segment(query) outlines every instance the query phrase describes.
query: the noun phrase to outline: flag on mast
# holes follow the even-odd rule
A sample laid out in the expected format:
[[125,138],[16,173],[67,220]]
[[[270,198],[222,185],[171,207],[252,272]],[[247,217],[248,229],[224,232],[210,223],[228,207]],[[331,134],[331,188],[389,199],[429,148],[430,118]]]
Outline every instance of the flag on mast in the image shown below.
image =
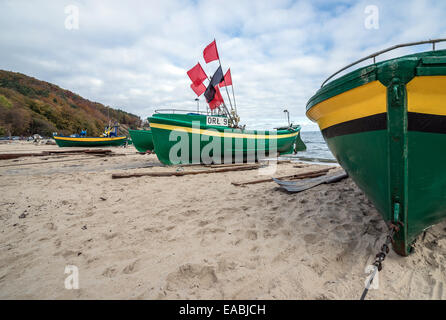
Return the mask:
[[197,96],[199,96],[205,92],[206,90],[206,86],[202,83],[196,86],[193,82],[190,86],[193,91],[194,91]]
[[223,103],[224,101],[221,95],[221,93],[218,86],[213,86],[209,85],[204,94],[205,97],[211,109],[214,109]]
[[195,86],[199,86],[203,81],[207,79],[207,76],[200,64],[201,63],[197,63],[193,68],[188,71],[187,70],[187,74]]
[[212,42],[207,46],[206,47],[203,52],[203,57],[206,63],[208,63],[215,60],[219,60],[219,56],[218,53],[215,38],[213,42]]
[[211,110],[215,109],[221,105],[224,101],[222,97],[219,89],[216,85],[214,89],[215,91],[214,97],[212,101],[208,102],[209,106],[209,107]]
[[[224,78],[221,66],[219,66],[212,77],[208,86],[204,94],[206,98],[208,103],[209,103],[213,100],[216,93],[216,88],[218,89],[218,85]],[[220,94],[219,89],[218,91]]]
[[219,66],[212,77],[210,83],[213,86],[217,86],[220,82],[224,80],[224,78],[221,66]]
[[224,76],[224,79],[221,83],[220,81],[219,87],[222,87],[232,85],[232,79],[230,71],[230,67]]
[[204,95],[206,99],[207,102],[209,103],[214,99],[216,91],[214,87],[215,86],[209,85],[205,91]]

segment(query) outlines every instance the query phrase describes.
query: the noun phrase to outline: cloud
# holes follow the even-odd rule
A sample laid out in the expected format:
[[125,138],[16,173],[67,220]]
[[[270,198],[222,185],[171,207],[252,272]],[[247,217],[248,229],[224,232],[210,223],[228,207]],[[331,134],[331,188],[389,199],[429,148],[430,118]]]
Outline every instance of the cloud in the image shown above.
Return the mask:
[[[288,109],[294,122],[303,124],[305,129],[318,128],[305,117],[305,104],[327,76],[347,64],[371,53],[398,43],[446,36],[446,22],[442,15],[446,10],[446,3],[438,1],[324,1],[250,1],[236,0],[214,1],[116,1],[14,1],[0,2],[0,68],[24,73],[55,84],[75,92],[86,98],[126,110],[145,118],[160,108],[196,109],[195,95],[190,89],[186,71],[199,60],[210,76],[218,63],[205,64],[202,59],[202,49],[216,37],[224,69],[231,67],[238,110],[243,122],[252,127],[263,128],[282,125],[287,121],[282,109]],[[68,4],[79,7],[79,30],[67,30],[64,23],[67,16],[64,10]],[[379,29],[365,29],[364,22],[367,15],[364,11],[368,5],[376,5],[379,10]],[[422,46],[417,49],[404,49],[385,55],[382,59],[427,48]],[[203,109],[205,102],[201,96],[200,104]],[[227,95],[224,89],[222,93],[227,102]]]

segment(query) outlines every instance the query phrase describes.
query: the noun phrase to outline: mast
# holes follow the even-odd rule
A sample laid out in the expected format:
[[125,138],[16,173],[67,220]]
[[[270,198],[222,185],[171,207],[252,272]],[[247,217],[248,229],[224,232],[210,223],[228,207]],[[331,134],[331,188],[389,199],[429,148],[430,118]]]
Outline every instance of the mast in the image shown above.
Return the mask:
[[[223,102],[224,107],[231,121],[234,126],[237,126],[238,124],[231,114],[227,108],[226,104]],[[225,89],[227,93],[228,98],[230,103],[231,109],[231,111],[234,110],[232,106],[232,104],[226,84],[224,74],[223,75],[223,80],[225,84]],[[223,72],[223,70],[221,62],[220,55],[218,54],[218,59],[220,68],[222,69],[222,74]],[[216,40],[214,37],[214,39],[216,45]],[[218,49],[217,52],[218,53]]]
[[[237,124],[235,120],[233,118],[226,105],[223,100],[223,105],[225,113],[227,114],[231,122],[234,126],[237,126]],[[208,78],[209,83],[208,86],[212,84],[211,83],[212,78]],[[220,67],[221,67],[221,63],[219,58]],[[213,111],[211,109],[211,115]],[[231,110],[232,108],[232,103],[231,105]],[[220,109],[220,105],[218,108]],[[222,71],[223,73],[223,68]],[[229,98],[229,93],[228,96]]]
[[[228,87],[226,84],[226,80],[224,74],[223,75],[223,81],[225,84],[226,94],[228,95],[229,103],[231,106],[231,111],[235,109],[232,106],[231,98],[229,95]],[[225,104],[224,102],[223,104],[228,114],[231,121],[234,126],[237,126],[238,124],[236,120],[232,118],[232,116]],[[221,65],[220,55],[218,54],[218,63],[220,64],[221,72],[223,72],[223,68]],[[216,46],[217,46],[217,42],[214,37],[215,45]],[[235,110],[236,115],[237,114],[237,110]],[[234,94],[234,91],[231,92]],[[235,99],[234,102],[235,104]],[[218,50],[216,51],[218,52]],[[232,90],[234,90],[233,88]]]
[[[232,81],[231,88],[232,90],[234,102],[234,107],[235,113],[237,116],[237,112],[236,103],[233,85],[233,79]],[[232,79],[232,74],[231,77]]]

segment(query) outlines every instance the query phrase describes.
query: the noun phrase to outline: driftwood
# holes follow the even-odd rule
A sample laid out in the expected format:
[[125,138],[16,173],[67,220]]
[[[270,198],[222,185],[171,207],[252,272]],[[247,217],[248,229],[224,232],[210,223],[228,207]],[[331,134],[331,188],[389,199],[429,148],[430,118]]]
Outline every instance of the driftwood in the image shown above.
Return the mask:
[[[205,167],[216,168],[229,167],[233,167],[245,165],[251,165],[255,163],[236,163],[226,164],[222,163],[224,164],[218,164],[204,165]],[[280,164],[291,163],[291,161],[289,160],[279,160],[275,162],[277,163],[275,164]],[[273,160],[267,160],[273,162],[275,161]],[[256,162],[257,165],[260,162]]]
[[272,162],[276,162],[278,164],[282,164],[289,163],[293,162],[290,160],[279,160],[275,161],[274,159],[270,160],[266,160]]
[[82,149],[78,150],[61,150],[47,151],[43,151],[39,153],[10,153],[0,154],[0,160],[5,160],[14,159],[22,157],[49,156],[47,155],[58,154],[76,154],[80,153],[91,154],[110,154],[112,151],[108,149]]
[[234,163],[232,164],[220,164],[204,165],[205,167],[214,168],[234,167],[247,166],[254,165],[258,165],[258,163],[253,163],[249,164],[245,163]]
[[0,167],[22,166],[29,165],[34,165],[52,163],[62,162],[75,161],[81,161],[86,160],[97,159],[97,157],[89,157],[85,158],[67,159],[57,160],[43,161],[39,162],[21,163],[10,164],[4,165],[0,165]]
[[161,172],[135,173],[131,174],[112,174],[112,179],[125,178],[138,177],[147,176],[156,177],[179,176],[192,175],[203,174],[216,173],[234,171],[250,170],[259,168],[260,167],[257,163],[253,165],[246,165],[234,167],[220,168],[213,169],[209,170],[191,171],[183,171]]
[[325,163],[337,163],[337,161],[335,160],[322,158],[306,157],[299,157],[298,159],[302,161],[314,162]]
[[[298,174],[283,176],[276,178],[277,179],[298,179],[311,178],[321,176],[325,174],[330,170],[336,168],[334,167],[330,167],[323,169],[309,172]],[[244,182],[232,182],[233,185],[238,186],[242,186],[246,185],[255,184],[274,181],[273,178],[266,178],[264,179],[255,180]]]
[[5,154],[0,154],[0,160],[6,160],[18,158],[23,157],[36,156],[43,156],[43,154],[33,153],[9,153]]

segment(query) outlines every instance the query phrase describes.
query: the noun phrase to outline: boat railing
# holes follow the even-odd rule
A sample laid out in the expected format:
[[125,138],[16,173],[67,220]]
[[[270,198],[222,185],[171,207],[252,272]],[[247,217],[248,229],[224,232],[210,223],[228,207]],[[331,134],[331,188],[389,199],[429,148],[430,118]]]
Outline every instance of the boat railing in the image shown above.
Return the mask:
[[191,114],[210,115],[223,115],[225,114],[220,114],[217,112],[214,113],[209,111],[190,110],[182,109],[158,109],[153,112],[155,113],[178,113],[182,114],[187,113],[185,114],[191,113]]
[[331,79],[340,73],[344,71],[357,64],[369,59],[373,59],[373,62],[375,65],[376,61],[376,57],[382,54],[399,48],[419,45],[426,44],[432,44],[433,50],[434,52],[435,50],[435,44],[439,42],[445,42],[446,38],[442,38],[440,39],[435,39],[415,42],[405,43],[396,45],[388,48],[369,55],[350,64],[337,71],[331,75],[322,83],[321,87],[322,87]]

